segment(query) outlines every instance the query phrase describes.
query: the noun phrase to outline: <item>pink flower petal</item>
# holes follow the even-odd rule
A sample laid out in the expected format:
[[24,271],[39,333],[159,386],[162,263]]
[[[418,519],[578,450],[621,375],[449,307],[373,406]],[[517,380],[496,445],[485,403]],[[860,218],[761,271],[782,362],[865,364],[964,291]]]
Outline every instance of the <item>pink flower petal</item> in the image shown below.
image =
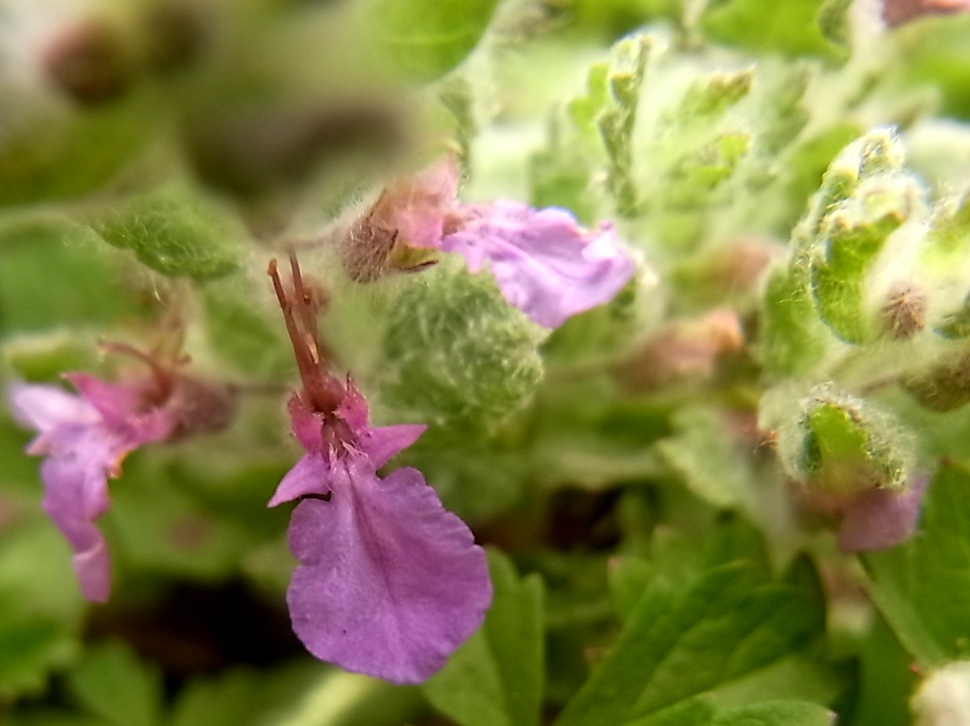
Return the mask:
[[82,396],[71,396],[57,387],[20,384],[10,387],[10,402],[19,420],[39,431],[41,435],[28,447],[28,453],[47,455],[40,469],[45,491],[42,507],[75,550],[74,566],[83,594],[90,600],[102,602],[108,599],[110,588],[110,563],[104,539],[94,523],[110,506],[106,479],[120,475],[121,460],[132,450],[144,444],[164,439],[173,431],[176,422],[173,413],[163,408],[138,409],[138,388],[106,383],[86,374],[71,374],[67,377],[78,387]]
[[457,516],[446,511],[435,493],[417,470],[404,468],[382,480],[369,470],[366,460],[344,461],[331,472],[332,500],[306,499],[295,509],[290,528],[290,548],[300,562],[288,589],[288,601],[294,630],[313,655],[347,669],[403,684],[421,682],[442,667],[450,653],[480,626],[493,595],[484,551],[474,544],[473,534]]
[[284,476],[267,506],[271,507],[306,496],[319,495],[325,495],[330,492],[329,480],[331,475],[327,456],[319,452],[305,454],[290,471]]
[[557,328],[568,318],[609,301],[626,285],[636,271],[633,259],[616,243],[611,226],[603,225],[595,231],[586,231],[577,226],[574,217],[564,210],[552,208],[537,211],[523,204],[510,201],[499,201],[489,205],[466,206],[466,219],[457,232],[445,237],[439,245],[440,250],[460,253],[473,273],[488,265],[506,299],[540,326]]
[[929,481],[927,477],[919,477],[906,491],[896,492],[883,489],[871,489],[859,495],[849,506],[844,514],[838,535],[838,547],[846,552],[876,551],[892,547],[908,539],[915,531],[919,517],[921,500]]
[[411,446],[425,431],[427,427],[421,424],[404,424],[392,426],[372,428],[362,438],[361,443],[362,451],[369,459],[375,470],[380,469],[392,458],[405,449]]

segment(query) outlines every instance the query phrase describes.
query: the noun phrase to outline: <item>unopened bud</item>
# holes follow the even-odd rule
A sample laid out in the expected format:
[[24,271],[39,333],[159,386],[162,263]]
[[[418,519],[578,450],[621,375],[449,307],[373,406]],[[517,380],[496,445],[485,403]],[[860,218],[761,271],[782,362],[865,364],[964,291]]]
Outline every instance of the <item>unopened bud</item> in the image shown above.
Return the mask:
[[186,0],[161,0],[146,9],[143,22],[145,27],[145,44],[144,53],[148,67],[157,72],[167,72],[179,70],[190,65],[197,60],[205,45],[206,37],[205,19],[202,15],[202,10],[198,5]]
[[673,273],[678,280],[682,281],[691,294],[705,300],[714,300],[746,293],[754,287],[769,264],[783,254],[783,247],[768,241],[750,239],[716,248],[698,259],[687,262]]
[[175,425],[170,440],[175,440],[199,434],[216,432],[225,429],[233,422],[237,411],[238,391],[232,386],[185,376],[178,376],[166,406],[174,415]]
[[966,726],[970,721],[970,661],[956,661],[928,675],[923,681],[910,702],[917,726]]
[[129,90],[135,79],[134,65],[119,30],[104,22],[88,20],[70,26],[52,39],[43,54],[43,67],[54,85],[80,105],[93,106],[116,100]]
[[883,0],[882,7],[882,15],[888,27],[896,27],[916,19],[922,16],[959,13],[970,10],[970,2],[966,0]]
[[908,340],[924,329],[927,306],[927,298],[925,294],[912,284],[898,280],[890,288],[884,304],[880,312],[880,317],[883,329],[892,338],[898,340]]
[[349,277],[357,282],[368,282],[376,280],[390,272],[411,272],[426,268],[435,263],[433,248],[447,230],[449,210],[455,205],[458,182],[458,169],[454,159],[448,158],[422,173],[396,181],[387,186],[368,211],[351,224],[347,232],[340,235],[337,241],[342,263]]
[[970,351],[965,351],[942,363],[938,364],[922,375],[901,380],[903,388],[923,407],[933,411],[942,412],[956,409],[970,403]]
[[718,362],[725,356],[740,351],[744,344],[744,333],[737,315],[732,309],[717,309],[696,318],[682,320],[671,323],[658,331],[611,370],[613,377],[621,387],[630,392],[642,393],[656,391],[667,386],[688,381],[703,381],[713,377]]

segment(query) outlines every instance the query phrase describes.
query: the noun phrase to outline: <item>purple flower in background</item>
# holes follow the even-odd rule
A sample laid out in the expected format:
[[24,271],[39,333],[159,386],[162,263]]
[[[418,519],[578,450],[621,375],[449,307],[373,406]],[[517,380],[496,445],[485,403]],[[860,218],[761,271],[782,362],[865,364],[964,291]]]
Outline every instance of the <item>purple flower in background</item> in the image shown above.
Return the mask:
[[288,588],[287,599],[294,631],[314,656],[345,668],[401,684],[422,682],[443,666],[448,656],[480,626],[493,596],[486,558],[466,524],[444,509],[436,493],[416,469],[402,468],[381,479],[376,470],[422,435],[424,425],[369,426],[367,404],[351,382],[342,383],[326,370],[317,335],[313,295],[305,286],[295,259],[291,257],[295,292],[292,300],[284,291],[274,262],[270,269],[303,380],[303,390],[288,401],[293,434],[307,452],[280,483],[268,506],[299,499],[289,526],[289,547],[299,563]]
[[921,475],[903,491],[894,491],[883,489],[868,489],[856,495],[845,509],[838,534],[838,546],[844,551],[854,552],[886,549],[901,543],[914,534],[919,518],[921,501],[929,483],[929,478]]
[[[635,264],[629,253],[617,242],[612,227],[606,223],[591,231],[581,228],[568,210],[553,208],[537,210],[516,201],[499,200],[489,204],[457,204],[458,167],[449,157],[419,174],[389,186],[356,228],[357,232],[350,239],[352,258],[367,256],[353,244],[373,244],[375,239],[390,239],[411,248],[431,249],[462,254],[472,274],[488,267],[506,300],[540,325],[554,329],[573,316],[610,301],[635,274]],[[350,272],[357,279],[372,279],[370,272],[363,275],[356,265]]]
[[923,16],[952,14],[970,11],[970,0],[883,0],[882,7],[883,18],[888,26],[895,27],[914,20]]
[[111,587],[110,561],[104,538],[94,523],[110,506],[107,479],[120,476],[122,461],[129,452],[143,445],[168,438],[176,428],[178,418],[169,409],[146,404],[143,386],[107,383],[87,374],[74,373],[66,375],[81,395],[73,395],[56,386],[15,383],[9,389],[9,399],[14,415],[23,425],[37,431],[38,435],[27,448],[28,453],[46,457],[40,468],[45,492],[42,507],[74,548],[73,564],[82,592],[89,601],[103,602],[108,599]]
[[505,298],[535,322],[547,328],[557,328],[572,316],[608,302],[628,283],[636,271],[633,259],[617,244],[611,224],[603,224],[594,231],[582,230],[568,211],[555,208],[536,210],[522,203],[500,200],[488,205],[465,205],[462,209],[462,220],[455,231],[443,237],[439,244],[440,250],[459,253],[463,256],[471,272],[477,272],[487,265]]

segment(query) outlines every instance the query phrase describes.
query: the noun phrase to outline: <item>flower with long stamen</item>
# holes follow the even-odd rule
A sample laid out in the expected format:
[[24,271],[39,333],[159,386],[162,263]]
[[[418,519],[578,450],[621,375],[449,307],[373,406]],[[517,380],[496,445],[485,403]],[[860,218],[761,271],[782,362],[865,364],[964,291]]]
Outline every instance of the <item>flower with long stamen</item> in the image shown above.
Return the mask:
[[383,478],[376,473],[395,455],[412,444],[424,431],[424,425],[370,426],[367,404],[351,380],[341,381],[329,371],[317,333],[313,292],[304,283],[295,257],[291,256],[293,295],[286,294],[274,260],[269,269],[302,377],[302,389],[288,400],[292,432],[306,452],[280,483],[268,506],[299,499],[289,526],[289,545],[299,564],[288,587],[287,599],[294,631],[313,655],[344,668],[403,684],[423,681],[439,669],[454,650],[481,625],[492,594],[486,558],[467,526],[455,515],[445,510],[436,494],[416,469],[402,468]]

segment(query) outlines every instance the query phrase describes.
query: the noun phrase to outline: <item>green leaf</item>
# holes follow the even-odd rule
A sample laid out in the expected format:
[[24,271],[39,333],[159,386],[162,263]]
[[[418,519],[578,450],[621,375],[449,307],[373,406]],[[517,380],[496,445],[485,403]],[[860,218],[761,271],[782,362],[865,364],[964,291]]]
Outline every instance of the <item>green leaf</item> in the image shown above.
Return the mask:
[[69,684],[74,697],[89,711],[104,718],[107,723],[119,726],[153,726],[159,723],[162,700],[162,683],[160,673],[144,663],[126,646],[119,643],[108,643],[90,652],[71,674]]
[[453,654],[444,668],[422,686],[422,690],[435,708],[462,726],[531,726],[538,724],[543,687],[544,668],[543,645],[543,591],[541,581],[536,574],[519,580],[510,561],[498,551],[489,550],[489,560],[494,592],[493,602],[482,628]]
[[769,701],[762,703],[729,709],[721,712],[710,722],[711,726],[832,726],[835,722],[835,714],[823,707],[816,704],[793,701]]
[[623,724],[678,704],[749,675],[813,643],[821,636],[824,626],[824,608],[816,579],[802,575],[779,581],[769,581],[761,571],[741,562],[709,569],[686,591],[678,595],[652,588],[647,591],[603,662],[564,710],[556,726],[581,726],[608,723]]
[[226,209],[187,188],[177,187],[163,188],[134,198],[93,222],[93,228],[105,241],[115,247],[132,250],[143,264],[166,276],[192,278],[201,280],[222,277],[236,270],[239,264],[241,242],[247,237],[241,222]]
[[764,366],[771,374],[782,376],[809,372],[823,360],[831,345],[831,335],[818,319],[811,296],[806,263],[796,259],[788,268],[780,265],[769,271],[765,287],[760,354]]
[[0,147],[0,205],[19,205],[75,198],[106,184],[145,147],[154,123],[144,111],[127,105],[113,106],[82,114],[67,114],[61,117],[30,124],[19,124],[24,130],[5,135]]
[[886,551],[865,555],[864,561],[871,578],[870,590],[877,605],[904,646],[924,668],[938,668],[954,660],[970,660],[970,619],[967,614],[970,603],[970,495],[970,473],[964,465],[951,462],[943,464],[924,497],[922,520],[918,533],[905,543]]
[[616,201],[618,213],[623,216],[634,216],[639,209],[638,191],[632,175],[633,159],[633,143],[632,138],[635,127],[639,95],[652,42],[649,36],[640,35],[621,40],[612,48],[613,58],[607,80],[610,91],[610,101],[596,117],[596,123],[608,154],[607,181],[610,192]]
[[[765,3],[760,0],[711,0],[702,17],[702,25],[706,33],[716,41],[737,45],[755,52],[778,52],[793,56],[819,56],[832,60],[844,59],[845,51],[832,41],[841,39],[838,7],[824,0],[791,0],[785,3]],[[824,21],[824,32],[820,23]]]
[[0,231],[0,327],[7,331],[48,330],[53,327],[85,324],[94,326],[117,321],[137,309],[133,284],[125,278],[116,252],[104,249],[89,230],[64,220],[56,219],[12,225]]
[[410,76],[426,81],[439,77],[461,63],[479,42],[485,32],[498,5],[498,0],[367,0],[362,9],[366,15],[374,24],[374,32],[378,43],[392,64]]
[[726,421],[717,409],[698,405],[681,407],[674,414],[671,422],[678,435],[658,441],[657,447],[663,458],[682,478],[687,487],[697,496],[715,507],[745,509],[751,504],[754,494],[751,485],[753,477],[748,460],[730,438]]

